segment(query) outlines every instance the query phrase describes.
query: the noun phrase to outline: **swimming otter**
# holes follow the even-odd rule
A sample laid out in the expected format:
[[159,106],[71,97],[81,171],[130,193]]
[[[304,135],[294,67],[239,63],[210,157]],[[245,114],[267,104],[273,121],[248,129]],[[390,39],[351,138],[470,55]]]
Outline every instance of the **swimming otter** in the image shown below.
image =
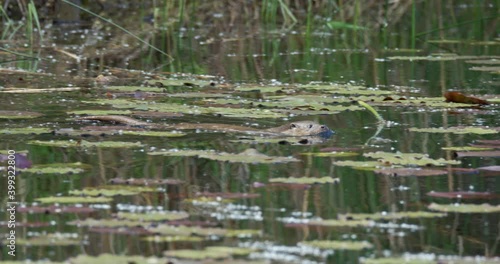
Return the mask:
[[216,131],[229,132],[260,133],[265,134],[290,136],[294,137],[305,136],[316,136],[328,138],[333,134],[333,131],[326,126],[312,121],[298,121],[276,127],[265,129],[259,129],[251,127],[212,123],[179,123],[174,125],[164,124],[153,124],[135,119],[130,117],[114,115],[106,115],[104,116],[88,116],[76,118],[79,120],[95,120],[119,123],[131,126],[141,126],[155,128],[163,128],[183,130],[192,129],[203,129]]

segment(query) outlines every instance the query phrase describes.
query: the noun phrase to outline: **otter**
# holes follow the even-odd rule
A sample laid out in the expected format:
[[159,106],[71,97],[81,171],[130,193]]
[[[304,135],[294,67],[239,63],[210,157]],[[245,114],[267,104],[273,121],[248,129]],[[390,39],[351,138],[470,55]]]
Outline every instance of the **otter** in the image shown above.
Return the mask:
[[191,129],[202,129],[225,132],[242,132],[255,134],[255,133],[295,137],[306,136],[316,136],[328,138],[333,134],[332,130],[326,126],[312,121],[298,121],[276,127],[265,129],[260,129],[249,127],[235,125],[231,125],[212,123],[179,123],[174,125],[164,124],[153,124],[135,119],[130,117],[114,115],[105,115],[101,116],[86,116],[77,118],[77,120],[92,120],[112,122],[123,124],[130,126],[137,126],[154,128],[186,130]]

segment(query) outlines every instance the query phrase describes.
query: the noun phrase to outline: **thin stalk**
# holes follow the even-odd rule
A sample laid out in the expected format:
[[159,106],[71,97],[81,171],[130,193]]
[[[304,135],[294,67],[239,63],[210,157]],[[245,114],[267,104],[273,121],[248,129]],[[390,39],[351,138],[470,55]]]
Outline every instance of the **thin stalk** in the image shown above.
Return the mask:
[[411,22],[412,20],[411,31],[411,49],[414,50],[415,50],[416,45],[416,0],[413,0],[412,3],[412,15]]
[[20,53],[10,50],[3,48],[0,47],[0,51],[3,51],[17,56],[21,56],[32,60],[44,60],[43,58],[39,58],[31,56],[26,54]]
[[359,105],[360,105],[364,107],[368,110],[376,117],[379,122],[384,123],[385,121],[382,117],[373,107],[366,103],[362,101],[357,101]]
[[35,22],[36,26],[37,29],[40,37],[40,41],[42,41],[42,30],[41,28],[39,19],[35,5],[33,1],[34,0],[31,0],[28,4],[28,12],[33,19],[33,22]]
[[123,31],[142,43],[153,49],[166,56],[172,61],[175,60],[170,55],[152,45],[121,26],[115,23],[110,20],[103,17],[89,10],[75,4],[70,1],[66,0],[62,0],[63,2],[81,10],[90,14],[104,21],[105,22],[110,24],[119,29]]

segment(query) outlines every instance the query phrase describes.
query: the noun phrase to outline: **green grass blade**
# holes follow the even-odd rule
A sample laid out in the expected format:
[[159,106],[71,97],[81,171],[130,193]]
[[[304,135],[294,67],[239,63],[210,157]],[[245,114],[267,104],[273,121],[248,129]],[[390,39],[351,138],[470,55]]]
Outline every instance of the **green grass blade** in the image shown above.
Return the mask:
[[123,31],[136,39],[142,43],[155,50],[166,56],[172,61],[175,60],[170,55],[161,50],[147,42],[142,39],[134,34],[123,27],[115,23],[110,20],[99,15],[89,10],[75,4],[70,1],[66,0],[62,0],[63,2],[81,10],[90,14],[104,21],[105,22],[110,24]]
[[379,122],[385,122],[385,121],[382,117],[373,107],[362,101],[357,101],[359,105],[363,106],[364,107],[368,110],[376,117]]

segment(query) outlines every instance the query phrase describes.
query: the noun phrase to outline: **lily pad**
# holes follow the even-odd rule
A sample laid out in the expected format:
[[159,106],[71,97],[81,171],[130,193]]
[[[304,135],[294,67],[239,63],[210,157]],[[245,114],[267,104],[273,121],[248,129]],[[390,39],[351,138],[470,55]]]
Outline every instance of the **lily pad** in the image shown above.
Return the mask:
[[30,168],[20,169],[20,171],[32,173],[37,174],[75,174],[83,172],[86,169],[88,169],[92,166],[78,162],[74,163],[63,163],[41,164],[37,164]]
[[122,255],[112,254],[101,254],[97,256],[83,255],[79,255],[73,258],[70,258],[69,263],[76,264],[105,264],[109,263],[118,264],[132,264],[130,263],[139,264],[164,263],[168,263],[170,261],[165,258],[152,257],[138,256]]
[[315,184],[334,183],[338,183],[339,179],[338,178],[326,177],[319,178],[311,177],[292,177],[288,178],[275,178],[269,179],[269,182],[275,183],[276,182],[286,183],[295,184]]
[[434,159],[430,158],[425,154],[413,153],[395,153],[383,152],[380,151],[376,152],[365,153],[363,156],[371,158],[376,159],[382,164],[389,165],[406,165],[429,166],[435,166],[456,165],[460,164],[460,161],[452,160],[446,160],[442,158],[438,159]]
[[76,147],[89,148],[93,147],[102,148],[129,148],[140,147],[145,146],[139,142],[131,142],[113,141],[109,141],[91,142],[83,140],[79,141],[71,140],[54,140],[46,141],[34,140],[32,141],[28,141],[28,144],[44,146],[63,147],[63,148],[72,147]]
[[465,157],[500,157],[500,151],[464,151],[466,152],[458,151],[460,152],[455,152],[456,157],[460,158]]
[[175,211],[163,211],[159,212],[137,213],[122,212],[118,212],[117,217],[121,219],[135,220],[140,221],[150,222],[155,221],[170,221],[184,219],[189,217],[189,214],[185,212]]
[[444,213],[440,213],[421,211],[408,211],[406,212],[385,212],[369,214],[355,213],[350,213],[339,215],[339,219],[362,220],[392,220],[396,219],[419,218],[432,218],[443,217],[447,215]]
[[428,56],[398,56],[388,57],[388,59],[395,60],[401,60],[416,61],[420,60],[435,61],[449,61],[462,60],[483,59],[496,59],[500,58],[500,57],[496,56],[462,56],[455,54],[448,54],[444,53],[442,54],[436,54]]
[[188,236],[181,236],[177,235],[173,236],[159,236],[155,235],[157,236],[148,236],[143,238],[143,240],[151,242],[161,243],[168,242],[199,242],[204,241],[204,238],[200,237]]
[[365,227],[374,226],[375,224],[376,223],[370,220],[358,220],[336,219],[320,219],[318,220],[311,220],[306,223],[306,225],[318,226],[339,227]]
[[0,134],[43,134],[52,132],[54,130],[47,128],[41,128],[28,127],[24,128],[14,128],[2,129],[0,130]]
[[109,180],[110,184],[116,184],[137,185],[150,186],[163,185],[178,185],[184,183],[184,181],[176,179],[157,179],[135,178],[131,178],[127,179],[119,178],[114,178]]
[[495,134],[500,132],[494,129],[488,129],[480,127],[451,127],[449,128],[410,128],[409,131],[416,132],[438,133],[444,133],[463,134]]
[[398,176],[396,177],[403,176],[431,176],[446,175],[448,172],[444,170],[422,169],[420,168],[384,168],[386,169],[381,169],[373,171],[377,174],[380,174],[390,176]]
[[68,246],[81,245],[82,243],[81,239],[76,239],[74,234],[54,233],[50,233],[52,234],[47,234],[29,238],[30,239],[25,239],[21,238],[16,240],[16,244],[26,246]]
[[146,154],[150,155],[154,155],[171,156],[180,156],[184,157],[191,156],[198,156],[206,154],[211,154],[216,152],[212,150],[188,150],[170,149],[172,150],[158,151],[149,152]]
[[69,196],[58,196],[54,197],[47,197],[34,199],[42,203],[107,203],[112,201],[112,199],[107,197],[89,197]]
[[375,170],[375,169],[384,165],[379,162],[375,161],[356,161],[349,160],[345,161],[334,161],[333,164],[337,166],[344,166],[353,167],[354,169],[361,170]]
[[204,249],[212,251],[217,251],[226,252],[232,255],[247,255],[257,250],[250,248],[233,247],[215,246],[211,246]]
[[461,147],[445,147],[441,148],[444,150],[451,151],[480,151],[489,150],[493,150],[494,148],[485,147],[473,146],[463,146]]
[[351,157],[360,155],[359,153],[355,152],[334,151],[333,151],[331,152],[309,152],[301,153],[301,155],[311,156],[320,157]]
[[23,206],[24,207],[18,207],[16,212],[33,214],[37,213],[48,214],[54,214],[75,213],[91,213],[96,211],[96,209],[90,207],[84,206],[48,206],[44,207],[38,206],[31,206],[27,207]]
[[209,85],[210,81],[205,80],[187,79],[167,79],[163,80],[149,80],[145,82],[149,85],[153,85],[162,87],[173,86],[189,87],[192,86],[202,86]]
[[124,115],[128,115],[132,114],[132,111],[128,110],[95,110],[91,109],[93,110],[84,110],[68,111],[67,114],[82,115]]
[[305,241],[300,243],[301,245],[305,245],[322,249],[348,250],[360,250],[372,248],[373,246],[372,244],[366,241],[352,241],[332,240],[315,240],[311,241]]
[[98,219],[88,218],[84,220],[79,220],[71,221],[66,224],[71,225],[75,225],[81,227],[109,227],[113,228],[124,227],[142,227],[151,224],[146,222],[133,220],[108,219]]
[[165,251],[164,254],[165,256],[178,258],[185,259],[194,259],[198,260],[209,259],[220,259],[227,258],[231,256],[232,255],[228,252],[213,250],[193,250],[185,249],[183,250],[175,250]]
[[495,205],[485,204],[449,204],[445,205],[433,203],[432,203],[427,207],[431,210],[439,211],[444,212],[467,213],[496,213],[500,212],[500,205],[494,206]]

